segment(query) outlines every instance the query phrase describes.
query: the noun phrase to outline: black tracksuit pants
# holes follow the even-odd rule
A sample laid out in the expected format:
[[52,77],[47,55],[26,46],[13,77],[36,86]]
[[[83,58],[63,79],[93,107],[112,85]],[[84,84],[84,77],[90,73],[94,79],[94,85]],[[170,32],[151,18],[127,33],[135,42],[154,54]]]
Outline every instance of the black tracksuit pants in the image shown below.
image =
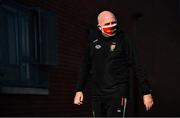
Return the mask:
[[125,115],[126,110],[127,98],[123,97],[93,97],[92,100],[93,116],[96,117],[124,117]]

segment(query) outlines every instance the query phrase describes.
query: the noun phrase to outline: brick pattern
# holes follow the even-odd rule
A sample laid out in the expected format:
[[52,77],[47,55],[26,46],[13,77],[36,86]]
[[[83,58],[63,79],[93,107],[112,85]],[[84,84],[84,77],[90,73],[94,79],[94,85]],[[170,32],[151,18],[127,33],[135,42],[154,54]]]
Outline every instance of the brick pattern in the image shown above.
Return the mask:
[[[86,46],[87,29],[91,26],[91,22],[95,27],[96,21],[96,17],[99,12],[106,9],[113,11],[118,18],[121,28],[128,34],[131,39],[134,36],[139,37],[135,39],[141,51],[142,57],[146,65],[152,85],[155,102],[154,108],[151,112],[145,113],[144,107],[142,102],[138,102],[139,106],[135,108],[129,106],[129,108],[135,109],[134,114],[129,116],[139,115],[140,116],[180,116],[179,107],[178,109],[180,95],[173,91],[179,88],[179,68],[178,63],[180,59],[176,50],[179,50],[179,37],[178,22],[179,24],[178,15],[178,0],[170,1],[166,2],[163,0],[154,1],[156,0],[148,1],[138,0],[134,1],[126,0],[123,1],[119,0],[15,0],[22,4],[35,7],[36,6],[49,10],[56,13],[58,17],[57,27],[58,35],[58,54],[59,64],[55,66],[46,67],[49,73],[49,87],[50,95],[34,95],[12,94],[0,94],[0,116],[92,116],[90,100],[90,90],[88,85],[85,94],[85,100],[83,106],[77,106],[73,105],[74,90],[83,53],[83,51]],[[144,15],[136,25],[131,16],[135,12],[140,12]],[[137,32],[135,34],[136,28],[138,28]],[[129,101],[133,105],[133,101]]]
[[[86,36],[87,38],[87,30],[91,24],[96,24],[96,17],[98,13],[106,8],[111,9],[116,12],[118,17],[122,16],[121,22],[127,22],[129,10],[124,7],[120,9],[116,2],[110,2],[98,0],[97,1],[87,0],[77,0],[79,1],[71,0],[16,0],[21,4],[29,6],[37,6],[42,8],[56,13],[58,20],[57,24],[58,38],[58,54],[59,64],[56,66],[46,67],[49,73],[49,87],[50,95],[37,95],[3,94],[0,95],[0,116],[92,116],[91,109],[89,89],[89,86],[87,86],[85,98],[85,103],[81,107],[73,105],[74,90],[78,75],[78,71],[80,66],[84,48],[86,47],[87,43]],[[122,27],[127,31],[130,26],[122,23]]]

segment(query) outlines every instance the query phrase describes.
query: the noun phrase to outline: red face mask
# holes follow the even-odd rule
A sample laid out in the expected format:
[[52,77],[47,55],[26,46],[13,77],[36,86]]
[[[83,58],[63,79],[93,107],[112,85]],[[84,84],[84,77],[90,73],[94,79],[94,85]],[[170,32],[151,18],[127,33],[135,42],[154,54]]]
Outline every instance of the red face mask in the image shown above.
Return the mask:
[[110,36],[114,36],[116,32],[117,28],[116,29],[117,24],[112,24],[114,25],[106,26],[102,26],[102,32],[107,35]]

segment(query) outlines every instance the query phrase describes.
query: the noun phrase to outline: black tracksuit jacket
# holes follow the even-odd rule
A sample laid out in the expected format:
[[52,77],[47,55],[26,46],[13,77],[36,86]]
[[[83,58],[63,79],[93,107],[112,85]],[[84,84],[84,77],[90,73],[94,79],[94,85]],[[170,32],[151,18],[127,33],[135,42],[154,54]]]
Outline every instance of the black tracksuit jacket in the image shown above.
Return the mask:
[[79,79],[77,83],[76,89],[76,93],[78,91],[83,91],[88,80],[90,80],[92,85],[92,94],[94,97],[99,96],[123,96],[128,97],[129,93],[129,69],[132,68],[133,72],[133,78],[138,80],[139,85],[141,89],[140,89],[143,95],[151,93],[151,89],[146,77],[146,74],[139,60],[136,48],[134,46],[131,41],[127,38],[126,37],[122,31],[117,32],[115,36],[111,37],[104,37],[101,33],[97,31],[98,32],[91,31],[89,37],[89,44],[84,57],[82,65],[80,70]]

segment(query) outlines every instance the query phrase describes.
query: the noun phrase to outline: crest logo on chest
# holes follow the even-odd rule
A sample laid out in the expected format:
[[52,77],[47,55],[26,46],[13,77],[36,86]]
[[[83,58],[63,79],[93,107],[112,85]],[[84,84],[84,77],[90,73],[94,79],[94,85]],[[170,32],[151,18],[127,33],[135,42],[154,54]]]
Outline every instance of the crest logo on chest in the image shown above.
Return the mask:
[[112,42],[112,44],[110,46],[110,51],[114,51],[116,47],[116,42]]

